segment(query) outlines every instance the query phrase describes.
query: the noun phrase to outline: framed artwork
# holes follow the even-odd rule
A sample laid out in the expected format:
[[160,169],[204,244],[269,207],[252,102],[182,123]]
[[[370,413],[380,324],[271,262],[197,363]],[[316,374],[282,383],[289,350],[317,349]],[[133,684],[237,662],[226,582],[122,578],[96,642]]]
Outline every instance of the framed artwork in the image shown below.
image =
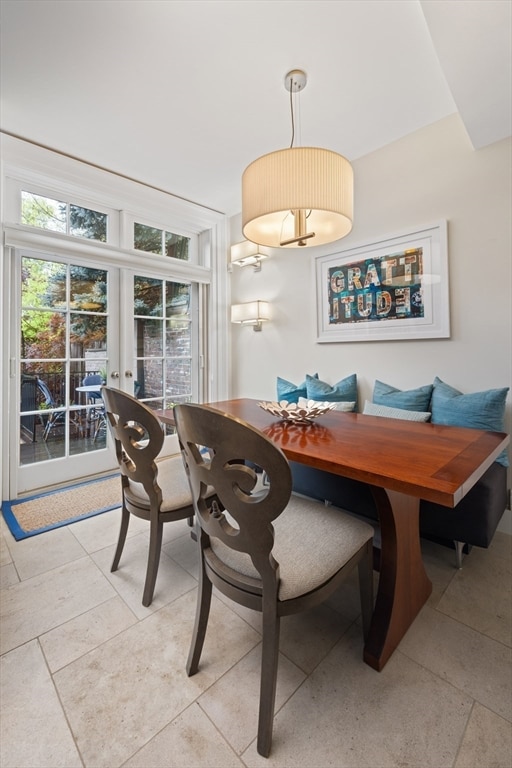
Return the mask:
[[435,226],[378,240],[329,255],[317,257],[315,261],[317,301],[317,342],[377,341],[403,339],[415,340],[450,337],[447,244],[447,222],[443,220]]

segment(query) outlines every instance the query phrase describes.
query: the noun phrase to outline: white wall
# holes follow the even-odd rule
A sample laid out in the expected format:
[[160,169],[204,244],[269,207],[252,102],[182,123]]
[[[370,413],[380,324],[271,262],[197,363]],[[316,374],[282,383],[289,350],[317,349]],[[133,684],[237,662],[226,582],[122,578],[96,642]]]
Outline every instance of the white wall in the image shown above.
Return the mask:
[[[371,398],[375,378],[404,390],[432,382],[436,375],[461,391],[469,392],[512,385],[512,325],[511,302],[512,276],[512,220],[512,141],[508,139],[474,152],[459,117],[454,115],[408,136],[353,163],[355,178],[355,219],[352,234],[337,243],[319,248],[275,249],[258,274],[250,268],[232,269],[232,303],[264,298],[272,303],[273,321],[266,324],[260,334],[241,326],[232,326],[232,395],[275,400],[275,380],[278,375],[299,384],[307,373],[316,373],[331,385],[355,371],[358,376],[360,402]],[[333,343],[316,344],[316,305],[314,256],[332,253],[394,234],[405,233],[438,223],[442,218],[448,220],[448,252],[450,283],[451,339],[437,340]],[[240,216],[231,219],[231,243],[242,240]],[[507,401],[506,430],[511,431],[511,396]]]

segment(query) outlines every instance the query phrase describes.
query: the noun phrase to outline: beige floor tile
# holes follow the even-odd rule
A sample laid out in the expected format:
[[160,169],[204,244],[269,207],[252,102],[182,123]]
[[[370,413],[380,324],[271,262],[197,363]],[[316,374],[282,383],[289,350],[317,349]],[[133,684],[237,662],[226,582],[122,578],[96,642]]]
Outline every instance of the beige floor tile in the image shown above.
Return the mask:
[[149,616],[55,674],[53,678],[87,768],[113,768],[125,762],[175,718],[256,644],[260,637],[217,600],[213,602],[211,619],[212,631],[210,641],[206,641],[203,653],[202,673],[190,678],[186,675],[185,667],[195,611],[195,593],[190,593]]
[[[121,509],[117,508],[96,516],[77,522],[70,526],[70,530],[88,553],[95,552],[103,548],[116,544],[118,539],[121,516]],[[148,532],[148,522],[132,515],[127,536],[129,538],[142,532]]]
[[[189,529],[184,532],[181,528],[181,536],[166,540],[162,547],[162,551],[172,558],[183,568],[187,571],[197,580],[199,571],[199,557],[198,544],[190,537],[190,528],[186,527]],[[171,524],[163,528],[173,528],[175,524]]]
[[85,556],[86,552],[73,535],[68,527],[63,527],[48,531],[43,534],[21,540],[11,547],[13,559],[21,581],[34,577]]
[[[361,610],[359,586],[358,573],[358,569],[354,568],[337,590],[327,599],[326,604],[338,611],[342,615],[352,622],[360,616]],[[378,573],[374,570],[374,594],[377,595],[378,579]]]
[[0,765],[4,768],[81,768],[82,764],[37,641],[31,641],[3,656],[0,661],[2,688],[0,727]]
[[400,643],[400,651],[454,686],[504,718],[512,720],[512,704],[510,692],[512,653],[509,648],[457,621],[425,606],[420,613]]
[[126,540],[118,570],[111,574],[110,570],[115,547],[108,547],[90,555],[108,580],[137,617],[141,619],[163,607],[191,589],[195,589],[197,582],[190,574],[162,551],[160,559],[153,600],[149,607],[143,607],[142,599],[147,566],[149,546],[146,533],[142,533]]
[[[233,748],[239,755],[257,735],[261,669],[261,644],[259,644],[198,699],[199,703]],[[279,660],[276,696],[276,711],[281,707],[306,678],[305,674],[280,653]],[[202,673],[200,669],[196,677]]]
[[122,600],[118,597],[114,597],[41,636],[39,640],[51,672],[55,672],[79,658],[100,645],[114,637],[137,621],[134,615]]
[[[4,533],[5,527],[6,529],[5,522],[0,516],[3,524],[0,530],[0,567],[8,564],[12,563],[12,557],[7,542],[7,537]],[[12,536],[9,535],[10,540],[13,541]]]
[[242,757],[247,766],[265,766],[275,768],[330,766],[342,768],[451,768],[470,713],[472,699],[396,651],[382,672],[376,672],[362,661],[362,646],[358,629],[354,626],[276,715],[272,751],[268,760],[257,755],[254,741]]
[[496,555],[507,559],[512,560],[512,535],[500,531],[496,531],[488,550],[493,556]]
[[512,727],[508,722],[484,707],[476,703],[473,709],[454,768],[509,768],[512,764]]
[[165,545],[175,540],[185,536],[190,537],[190,533],[192,529],[188,524],[187,519],[183,519],[164,524],[163,529],[162,543]]
[[0,589],[6,589],[9,587],[19,583],[20,579],[13,563],[9,563],[0,567]]
[[243,764],[226,742],[222,736],[198,705],[194,703],[167,726],[133,757],[126,762],[122,768],[192,768],[244,768]]
[[458,572],[456,565],[456,559],[455,550],[449,548],[426,540],[421,540],[421,546],[422,556],[426,572],[429,578],[432,582],[432,593],[428,601],[429,606],[436,607],[448,587]]
[[87,611],[114,596],[115,591],[88,556],[74,562],[19,583],[1,591],[0,612],[2,629],[0,637],[1,653],[6,652],[42,634]]
[[282,653],[307,674],[311,673],[336,644],[352,622],[326,604],[322,604],[310,610],[298,614],[282,617],[281,622],[281,628],[280,649]]
[[474,548],[464,562],[463,568],[459,570],[437,605],[439,611],[511,647],[512,643],[512,557],[501,557],[496,551]]

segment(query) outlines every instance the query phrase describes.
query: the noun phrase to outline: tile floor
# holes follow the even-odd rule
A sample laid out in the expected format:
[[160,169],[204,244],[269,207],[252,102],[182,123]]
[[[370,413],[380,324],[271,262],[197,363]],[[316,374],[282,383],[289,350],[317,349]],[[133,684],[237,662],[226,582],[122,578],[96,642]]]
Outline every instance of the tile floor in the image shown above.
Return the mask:
[[109,574],[120,513],[116,510],[16,544],[1,520],[1,677],[0,764],[2,768],[202,768],[282,767],[405,768],[510,768],[512,764],[512,721],[511,606],[512,536],[498,532],[489,550],[474,549],[459,572],[454,567],[454,552],[424,541],[424,560],[434,587],[432,596],[381,674],[364,665],[356,583],[350,581],[322,608],[283,621],[273,745],[270,759],[260,758],[255,749],[260,655],[260,616],[215,597],[199,674],[187,679],[185,667],[194,616],[196,593],[196,552],[185,523],[168,524],[154,601],[149,609],[140,604],[147,551],[147,527],[143,521],[133,521],[119,572]]

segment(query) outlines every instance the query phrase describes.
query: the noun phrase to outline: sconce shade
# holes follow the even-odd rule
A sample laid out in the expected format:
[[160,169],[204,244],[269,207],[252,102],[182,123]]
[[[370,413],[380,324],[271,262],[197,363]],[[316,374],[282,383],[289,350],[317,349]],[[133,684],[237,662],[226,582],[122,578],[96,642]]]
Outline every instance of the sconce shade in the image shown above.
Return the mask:
[[261,253],[258,245],[253,242],[246,240],[231,246],[231,263],[242,267],[251,265],[255,266],[259,265],[260,261],[267,258],[267,254]]
[[[331,242],[346,236],[352,230],[353,214],[353,169],[346,158],[330,150],[312,147],[293,147],[264,155],[253,162],[245,169],[242,179],[242,227],[244,236],[249,240],[268,247],[295,247],[308,244],[319,245]],[[306,233],[298,222],[299,212],[302,212],[303,227],[305,221]],[[297,236],[299,230],[304,237]]]
[[269,309],[269,302],[257,300],[250,302],[231,306],[231,322],[250,325],[255,325],[259,324],[263,321],[269,320],[270,316]]

